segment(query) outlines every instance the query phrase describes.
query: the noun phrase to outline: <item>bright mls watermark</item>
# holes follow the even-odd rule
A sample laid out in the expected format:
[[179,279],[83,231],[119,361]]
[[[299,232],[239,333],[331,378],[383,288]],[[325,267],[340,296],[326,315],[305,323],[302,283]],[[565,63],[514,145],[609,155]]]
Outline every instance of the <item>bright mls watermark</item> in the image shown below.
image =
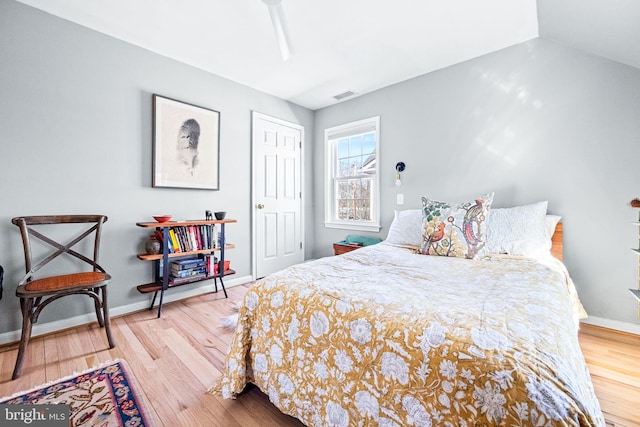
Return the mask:
[[23,426],[46,427],[69,427],[70,406],[66,404],[0,404],[0,426]]

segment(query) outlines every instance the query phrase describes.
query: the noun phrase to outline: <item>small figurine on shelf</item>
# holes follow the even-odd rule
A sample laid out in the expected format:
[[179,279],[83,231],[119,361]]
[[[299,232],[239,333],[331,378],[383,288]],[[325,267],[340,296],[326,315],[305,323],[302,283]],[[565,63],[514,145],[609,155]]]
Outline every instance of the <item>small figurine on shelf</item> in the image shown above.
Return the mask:
[[205,220],[209,221],[214,219],[211,211],[210,210],[206,210],[205,213]]

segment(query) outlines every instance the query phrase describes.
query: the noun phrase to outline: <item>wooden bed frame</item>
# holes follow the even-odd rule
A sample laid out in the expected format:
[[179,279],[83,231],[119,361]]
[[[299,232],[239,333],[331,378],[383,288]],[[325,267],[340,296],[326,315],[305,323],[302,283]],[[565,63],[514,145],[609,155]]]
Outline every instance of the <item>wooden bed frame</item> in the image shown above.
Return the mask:
[[551,254],[555,257],[561,261],[563,261],[563,226],[562,222],[558,222],[555,229],[554,233],[552,237],[552,243]]

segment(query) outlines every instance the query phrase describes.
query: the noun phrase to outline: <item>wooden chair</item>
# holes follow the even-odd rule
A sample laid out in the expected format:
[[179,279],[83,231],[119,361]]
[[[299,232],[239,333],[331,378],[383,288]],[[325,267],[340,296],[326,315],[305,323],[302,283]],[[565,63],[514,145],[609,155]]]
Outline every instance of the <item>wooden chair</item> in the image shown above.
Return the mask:
[[[54,216],[28,216],[12,218],[12,223],[19,227],[23,243],[26,274],[19,283],[16,289],[16,294],[20,299],[23,320],[20,345],[12,379],[20,377],[23,360],[30,340],[32,328],[43,308],[53,301],[65,296],[81,294],[87,295],[93,299],[98,322],[105,329],[110,349],[115,347],[111,333],[107,300],[107,285],[112,278],[98,263],[101,229],[103,223],[107,221],[107,217],[103,215],[58,215]],[[83,261],[65,264],[66,268],[73,268],[74,271],[68,274],[46,276],[36,279],[33,275],[64,253]],[[65,224],[64,231],[76,230],[83,227],[76,224],[87,224],[89,228],[77,235],[68,244],[61,244],[41,233],[45,228],[50,232],[56,232],[56,237],[62,231],[58,225]],[[83,241],[83,246],[93,246],[93,257],[86,256],[71,248]],[[33,244],[46,242],[46,253],[32,258]],[[92,243],[86,238],[92,234],[96,234]],[[87,270],[85,263],[91,266],[91,271],[80,271]]]

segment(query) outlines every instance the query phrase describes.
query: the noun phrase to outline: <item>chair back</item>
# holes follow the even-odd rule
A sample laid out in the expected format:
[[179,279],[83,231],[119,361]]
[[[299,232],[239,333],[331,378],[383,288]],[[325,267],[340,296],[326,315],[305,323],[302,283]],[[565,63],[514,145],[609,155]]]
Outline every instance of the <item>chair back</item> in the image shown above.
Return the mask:
[[[102,224],[109,219],[104,215],[49,215],[45,216],[25,216],[12,218],[12,223],[19,227],[23,244],[26,274],[18,285],[22,285],[32,280],[34,274],[62,254],[66,254],[85,262],[92,267],[92,271],[106,273],[104,269],[98,264]],[[41,233],[43,226],[56,224],[87,224],[88,228],[76,235],[67,243],[61,243]],[[50,251],[37,260],[32,257],[32,240],[37,239],[51,246]],[[93,248],[93,253],[91,257],[87,256],[73,249],[73,247],[93,234],[94,236],[92,244]],[[73,230],[77,232],[77,226]]]

